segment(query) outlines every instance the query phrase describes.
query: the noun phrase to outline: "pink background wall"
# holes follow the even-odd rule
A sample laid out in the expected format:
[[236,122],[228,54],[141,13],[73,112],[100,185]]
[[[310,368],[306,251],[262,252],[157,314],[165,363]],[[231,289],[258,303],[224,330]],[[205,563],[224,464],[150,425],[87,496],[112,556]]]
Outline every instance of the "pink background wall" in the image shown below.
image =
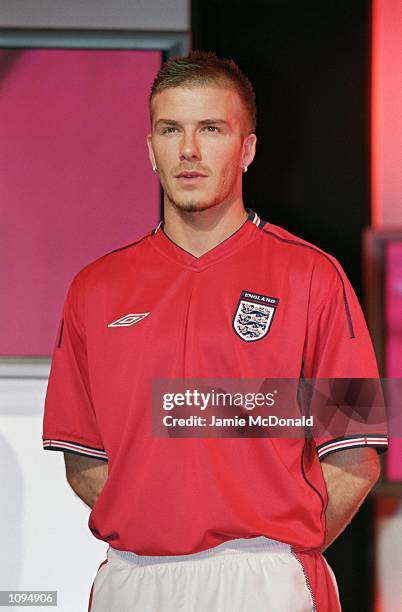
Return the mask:
[[[373,0],[372,7],[372,81],[371,104],[371,142],[372,224],[375,229],[402,228],[402,60],[402,3],[398,0]],[[402,327],[401,299],[396,296],[395,287],[391,288],[390,283],[395,283],[389,275],[386,296],[390,301],[384,303],[384,315],[392,317],[392,328],[387,329],[385,350],[387,371],[383,374],[388,377],[402,377],[402,335],[396,330]],[[402,440],[391,440],[386,462],[386,477],[402,480]],[[386,257],[388,262],[392,264],[394,272],[399,256],[392,246]]]
[[402,378],[402,240],[389,242],[386,246],[385,257],[385,268],[387,272],[385,282],[385,297],[384,304],[386,324],[385,336],[386,340],[386,350],[385,354],[386,374],[387,377]]
[[[385,377],[390,378],[402,378],[402,240],[389,242],[386,246],[384,261],[386,273],[384,291],[384,310],[386,325],[384,336],[385,340]],[[386,458],[386,479],[402,481],[402,441],[399,437],[391,440]],[[401,406],[400,389],[400,385],[391,385],[389,389],[393,406]],[[394,425],[391,429],[391,434],[395,430],[394,435],[400,435],[400,428]]]
[[[402,112],[402,5],[400,0],[372,0],[372,65],[371,128],[372,224],[376,230],[402,228]],[[388,612],[402,609],[402,589],[401,585],[402,567],[402,500],[401,493],[395,489],[393,495],[385,493],[376,495],[375,561],[376,571],[374,612]],[[386,254],[386,259],[396,273],[386,279],[384,313],[389,319],[384,335],[390,343],[384,347],[386,360],[386,376],[402,377],[400,359],[402,339],[400,333],[402,316],[401,301],[393,285],[399,273],[397,259],[400,254],[392,248]],[[385,475],[388,480],[402,481],[402,439],[391,439],[389,449],[385,457]]]
[[160,189],[148,161],[145,139],[148,129],[147,96],[154,76],[161,64],[160,52],[105,50],[53,50],[0,50],[1,81],[0,86],[0,224],[0,275],[2,282],[0,309],[0,355],[49,355],[53,349],[65,293],[74,274],[90,261],[111,250],[135,240],[157,224],[160,217]]
[[371,120],[372,144],[372,225],[377,229],[389,227],[402,227],[402,99],[402,0],[372,0],[373,13],[372,24],[372,88],[371,103],[372,107]]

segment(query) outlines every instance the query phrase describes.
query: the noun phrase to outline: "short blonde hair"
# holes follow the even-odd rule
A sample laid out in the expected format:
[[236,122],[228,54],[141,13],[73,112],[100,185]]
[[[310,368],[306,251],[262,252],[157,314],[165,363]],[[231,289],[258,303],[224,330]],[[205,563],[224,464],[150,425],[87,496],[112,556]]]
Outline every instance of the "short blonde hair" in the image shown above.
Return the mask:
[[239,68],[233,60],[218,58],[216,54],[212,52],[195,51],[184,57],[172,57],[163,64],[154,79],[149,97],[149,109],[152,117],[152,99],[159,92],[168,88],[186,85],[202,85],[215,84],[235,89],[242,101],[248,117],[248,129],[250,134],[256,131],[256,109],[255,94],[250,81]]

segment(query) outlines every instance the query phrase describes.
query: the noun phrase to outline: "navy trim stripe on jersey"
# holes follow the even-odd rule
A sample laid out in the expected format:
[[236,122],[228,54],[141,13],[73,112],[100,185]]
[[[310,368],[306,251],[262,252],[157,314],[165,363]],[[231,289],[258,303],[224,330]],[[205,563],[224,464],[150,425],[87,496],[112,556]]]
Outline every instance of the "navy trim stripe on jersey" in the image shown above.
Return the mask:
[[55,450],[71,452],[71,453],[83,455],[101,459],[108,460],[107,455],[105,450],[88,446],[73,442],[64,440],[47,439],[43,439],[43,448],[46,450]]
[[150,232],[138,240],[134,242],[124,246],[120,247],[109,252],[102,256],[103,257],[107,257],[107,256],[120,251],[130,248],[137,245],[147,238],[152,235],[153,232]]
[[246,211],[248,212],[248,216],[247,219],[249,220],[254,224],[260,229],[265,225],[267,224],[267,222],[260,219],[258,215],[251,209],[246,207]]
[[346,448],[369,447],[376,447],[379,453],[384,452],[388,446],[388,437],[384,434],[372,434],[368,435],[352,435],[354,436],[336,438],[332,440],[325,442],[317,446],[317,453],[320,460],[329,454]]
[[247,219],[251,221],[253,220],[256,213],[249,208],[246,208],[246,213],[247,211],[248,215]]
[[[259,229],[262,229],[263,232],[281,241],[292,245],[306,248],[314,251],[322,255],[328,260],[335,270],[342,284],[343,292],[343,297],[347,321],[351,338],[356,338],[354,331],[353,324],[350,312],[350,308],[348,302],[346,294],[345,285],[342,276],[339,271],[335,264],[327,254],[318,248],[308,244],[294,240],[284,238],[276,234],[270,230],[264,229],[263,225],[260,224]],[[264,226],[267,222],[263,222]]]
[[324,499],[321,494],[319,490],[310,482],[305,472],[304,465],[304,455],[306,447],[307,441],[308,440],[305,440],[301,456],[301,469],[302,475],[305,481],[310,488],[319,496],[321,503],[321,512],[320,516],[322,517],[323,514],[325,509],[325,504]]
[[246,208],[246,212],[248,213],[247,219],[258,226],[258,224],[260,221],[259,217],[258,216],[254,211],[249,208]]
[[260,220],[260,219],[257,214],[255,214],[252,220],[252,223],[258,226],[259,226]]
[[64,319],[63,317],[61,324],[59,337],[57,347],[60,348],[61,346],[63,333],[64,323]]

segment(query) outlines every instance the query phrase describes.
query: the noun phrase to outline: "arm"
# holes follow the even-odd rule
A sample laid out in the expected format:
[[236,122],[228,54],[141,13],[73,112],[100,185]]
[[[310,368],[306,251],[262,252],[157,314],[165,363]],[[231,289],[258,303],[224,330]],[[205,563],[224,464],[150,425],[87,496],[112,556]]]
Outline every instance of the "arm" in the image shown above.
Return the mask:
[[332,453],[323,459],[321,464],[328,494],[328,504],[326,513],[327,527],[325,541],[321,553],[334,541],[351,521],[367,495],[378,479],[380,472],[380,466],[377,451],[373,448],[352,448]]
[[67,480],[74,491],[91,509],[95,504],[100,493],[107,479],[108,473],[108,466],[107,462],[91,457],[87,457],[65,452],[64,454]]

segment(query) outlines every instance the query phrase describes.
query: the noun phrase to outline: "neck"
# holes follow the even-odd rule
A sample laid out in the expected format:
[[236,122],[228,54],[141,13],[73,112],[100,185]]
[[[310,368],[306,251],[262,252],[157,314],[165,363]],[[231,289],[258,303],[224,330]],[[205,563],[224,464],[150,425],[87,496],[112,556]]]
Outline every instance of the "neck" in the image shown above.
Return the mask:
[[167,199],[165,194],[164,203],[164,231],[173,242],[194,256],[199,257],[222,242],[239,229],[247,219],[247,214],[241,198],[237,201],[233,201],[229,204],[223,203],[201,211],[193,212],[184,211],[171,204]]

